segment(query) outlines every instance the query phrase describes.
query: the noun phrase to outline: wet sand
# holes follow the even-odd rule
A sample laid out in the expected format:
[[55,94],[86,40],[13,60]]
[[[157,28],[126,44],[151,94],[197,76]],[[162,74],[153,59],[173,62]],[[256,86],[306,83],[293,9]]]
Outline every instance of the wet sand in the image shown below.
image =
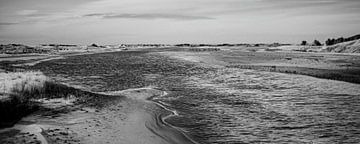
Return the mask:
[[74,104],[72,99],[43,100],[45,107],[57,109],[57,112],[43,110],[24,118],[13,127],[0,130],[1,143],[28,143],[32,142],[37,143],[92,143],[96,144],[101,143],[128,144],[140,144],[144,143],[151,144],[186,144],[197,143],[192,140],[179,128],[173,126],[166,122],[166,119],[177,113],[168,109],[164,109],[161,104],[150,101],[151,98],[159,96],[166,95],[166,92],[161,91],[150,88],[140,88],[114,92],[105,92],[101,94],[107,94],[111,97],[120,97],[116,101],[101,109],[89,107],[84,107]]

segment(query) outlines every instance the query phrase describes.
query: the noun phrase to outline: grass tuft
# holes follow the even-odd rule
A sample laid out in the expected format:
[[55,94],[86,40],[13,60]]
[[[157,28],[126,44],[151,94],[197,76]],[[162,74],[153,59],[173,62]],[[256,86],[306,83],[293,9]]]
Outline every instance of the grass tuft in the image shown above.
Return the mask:
[[43,74],[41,72],[31,71],[26,72],[20,72],[4,73],[0,73],[0,115],[2,115],[0,118],[0,127],[7,127],[12,125],[23,117],[38,109],[38,103],[34,100],[42,98],[52,98],[67,97],[71,94],[74,93],[74,89],[54,82],[49,79]]
[[81,104],[85,104],[91,106],[101,107],[119,97],[98,98],[103,96],[102,95],[89,92],[81,90],[61,84],[55,82],[46,77],[43,73],[39,72],[30,71],[27,72],[0,73],[0,128],[9,127],[13,125],[23,117],[39,109],[41,104],[35,100],[40,99],[65,98],[74,97],[76,98],[76,103]]
[[[30,72],[22,72],[4,73],[0,73],[0,93],[4,96],[16,95],[20,95],[25,96],[24,93],[27,96],[32,93],[36,94],[37,93],[41,92],[41,91],[44,87],[45,82],[48,81],[47,77],[40,72],[32,71],[28,71]],[[26,98],[24,97],[24,99],[28,99]]]

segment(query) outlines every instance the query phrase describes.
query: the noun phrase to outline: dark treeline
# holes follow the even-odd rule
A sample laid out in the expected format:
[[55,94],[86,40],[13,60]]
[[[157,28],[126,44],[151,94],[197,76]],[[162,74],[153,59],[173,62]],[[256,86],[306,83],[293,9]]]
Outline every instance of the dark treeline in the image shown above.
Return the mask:
[[309,45],[316,46],[322,46],[322,43],[320,41],[316,40],[313,40],[315,41],[311,44],[307,44],[309,43],[306,41],[302,41],[301,44],[303,46]]
[[325,44],[329,46],[332,45],[344,42],[351,41],[355,40],[360,39],[360,34],[358,35],[356,35],[351,37],[345,38],[341,37],[336,39],[332,38],[330,38],[327,40],[326,40]]
[[182,47],[207,47],[205,46],[210,47],[227,47],[225,46],[230,47],[238,46],[255,47],[266,46],[273,47],[289,45],[291,44],[274,43],[268,44],[264,43],[250,44],[245,43],[235,44],[224,43],[222,44],[194,44],[184,43],[182,44],[176,44],[173,46]]
[[41,44],[41,46],[47,46],[60,47],[75,47],[79,45],[67,44]]

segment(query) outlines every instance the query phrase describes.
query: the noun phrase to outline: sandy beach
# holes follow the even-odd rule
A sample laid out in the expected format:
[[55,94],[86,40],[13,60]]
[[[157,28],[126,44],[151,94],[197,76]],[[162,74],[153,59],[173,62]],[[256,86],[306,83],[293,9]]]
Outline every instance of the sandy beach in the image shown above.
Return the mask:
[[[91,143],[95,144],[102,143],[127,144],[177,144],[175,143],[187,144],[196,143],[187,136],[179,129],[165,122],[166,118],[174,114],[173,112],[162,108],[157,104],[149,100],[152,97],[167,94],[164,92],[149,88],[142,88],[113,92],[106,92],[111,97],[118,97],[108,105],[100,109],[90,107],[78,106],[73,104],[71,99],[67,99],[47,100],[43,101],[45,107],[57,109],[57,112],[52,111],[42,110],[24,118],[11,128],[2,129],[0,133],[3,143],[29,143],[33,142],[38,143]],[[106,97],[101,97],[105,99]]]

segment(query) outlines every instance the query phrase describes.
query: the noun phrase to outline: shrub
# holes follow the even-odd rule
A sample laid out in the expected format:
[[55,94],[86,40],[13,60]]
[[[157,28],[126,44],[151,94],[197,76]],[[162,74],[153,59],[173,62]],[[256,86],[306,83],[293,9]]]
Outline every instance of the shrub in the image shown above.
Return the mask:
[[302,40],[301,45],[305,46],[303,45],[307,45],[307,41],[303,41]]
[[322,45],[318,40],[314,40],[313,45],[316,46],[321,46]]

